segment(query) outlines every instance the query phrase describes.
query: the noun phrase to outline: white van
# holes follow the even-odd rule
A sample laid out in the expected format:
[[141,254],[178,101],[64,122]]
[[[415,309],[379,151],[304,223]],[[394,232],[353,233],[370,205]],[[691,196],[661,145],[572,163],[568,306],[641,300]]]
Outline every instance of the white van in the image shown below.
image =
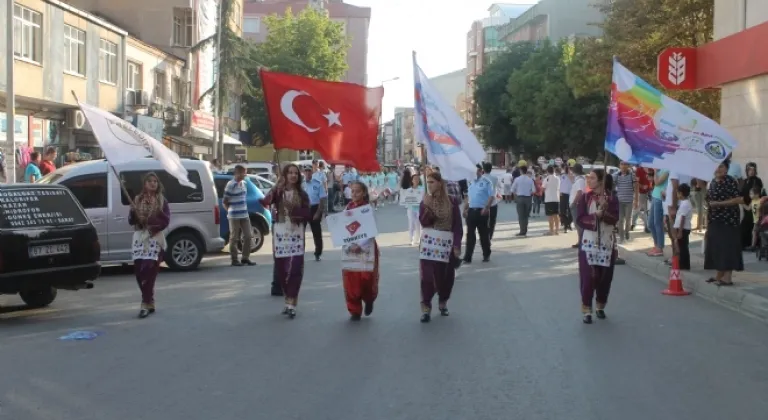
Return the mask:
[[[220,219],[218,199],[213,180],[213,175],[207,162],[198,160],[182,159],[182,163],[188,172],[189,180],[198,186],[194,189],[180,185],[176,179],[163,170],[158,160],[146,158],[115,167],[132,199],[142,188],[141,180],[147,172],[155,172],[164,188],[171,212],[170,226],[165,231],[168,245],[164,260],[170,268],[177,270],[192,270],[198,267],[205,253],[218,253],[226,246],[219,229]],[[121,191],[120,182],[105,160],[95,160],[65,166],[43,177],[38,183],[60,184],[68,187],[82,205],[98,233],[101,246],[101,263],[106,264],[132,264],[132,239],[134,228],[128,224],[129,202]]]

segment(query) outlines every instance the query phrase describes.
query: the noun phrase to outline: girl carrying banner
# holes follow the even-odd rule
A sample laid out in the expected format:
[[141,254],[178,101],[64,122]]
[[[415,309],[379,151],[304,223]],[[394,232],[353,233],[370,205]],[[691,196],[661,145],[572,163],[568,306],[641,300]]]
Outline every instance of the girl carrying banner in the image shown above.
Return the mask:
[[[359,321],[364,313],[367,317],[372,314],[374,306],[378,293],[379,271],[379,251],[375,237],[342,247],[342,276],[347,308],[353,321]],[[351,190],[352,199],[345,209],[350,210],[370,204],[367,186],[362,182],[356,181],[351,183]]]
[[419,220],[423,229],[421,237],[420,248],[421,303],[422,313],[421,322],[430,322],[433,296],[437,293],[440,314],[447,317],[449,313],[447,306],[455,280],[456,267],[460,261],[461,241],[463,234],[462,221],[458,202],[448,196],[446,185],[438,171],[432,171],[427,176],[427,187],[429,194],[425,196],[419,208]]
[[306,225],[311,217],[309,198],[306,192],[301,188],[301,179],[299,167],[294,164],[288,164],[283,169],[277,184],[261,202],[265,208],[272,207],[274,225],[273,231],[274,276],[281,288],[285,297],[285,305],[282,313],[292,319],[296,316],[296,307],[299,292],[303,278],[304,260],[305,231]]

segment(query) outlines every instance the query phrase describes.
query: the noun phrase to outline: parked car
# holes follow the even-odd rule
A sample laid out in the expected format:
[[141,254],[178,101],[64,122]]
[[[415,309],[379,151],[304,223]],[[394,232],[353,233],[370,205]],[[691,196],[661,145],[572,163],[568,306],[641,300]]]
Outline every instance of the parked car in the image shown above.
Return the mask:
[[92,289],[94,280],[100,275],[100,244],[96,229],[90,222],[84,210],[69,190],[63,186],[31,184],[0,184],[0,294],[18,294],[29,307],[46,307],[56,299],[58,289],[69,290]]
[[229,164],[223,167],[223,173],[229,174],[233,174],[235,166],[242,166],[245,168],[248,175],[259,175],[270,180],[276,180],[275,178],[274,172],[276,165],[270,162],[250,162],[244,163]]
[[[265,195],[256,184],[261,181],[256,175],[250,175],[245,178],[246,186],[246,200],[252,228],[251,241],[251,252],[254,253],[261,249],[265,241],[265,237],[269,234],[272,221],[271,212],[263,207],[260,202]],[[214,174],[214,181],[218,197],[221,223],[220,226],[220,234],[224,239],[226,243],[230,243],[227,211],[223,205],[223,197],[225,188],[228,182],[233,179],[233,175],[229,174]],[[235,245],[239,253],[242,251],[242,239],[239,237]]]
[[274,187],[275,183],[264,177],[260,175],[248,175],[248,177],[261,191],[265,196],[270,192],[273,187]]
[[[167,242],[165,261],[170,268],[176,270],[192,270],[197,268],[205,253],[219,253],[226,245],[220,234],[220,215],[213,175],[206,161],[182,159],[182,164],[188,172],[189,180],[197,186],[193,189],[182,185],[162,168],[157,160],[146,158],[115,167],[131,199],[141,191],[144,174],[155,171],[164,189],[164,194],[169,203],[171,214],[170,226],[165,231]],[[67,165],[42,178],[39,182],[45,184],[60,184],[68,187],[79,201],[98,232],[101,245],[101,262],[109,264],[132,264],[132,240],[134,228],[128,224],[130,202],[121,189],[120,181],[104,159]]]

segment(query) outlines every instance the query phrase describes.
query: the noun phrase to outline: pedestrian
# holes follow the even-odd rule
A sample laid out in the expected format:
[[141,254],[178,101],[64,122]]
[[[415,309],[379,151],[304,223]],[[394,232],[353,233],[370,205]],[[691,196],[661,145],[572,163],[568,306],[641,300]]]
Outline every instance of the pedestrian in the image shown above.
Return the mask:
[[476,231],[479,238],[483,255],[483,262],[490,262],[491,249],[491,245],[489,233],[489,224],[490,208],[495,198],[495,190],[491,181],[486,177],[482,176],[482,169],[479,164],[477,170],[478,179],[471,183],[468,188],[468,200],[465,201],[463,215],[467,221],[467,234],[465,254],[463,260],[465,264],[471,264],[475,246],[477,240]]
[[323,184],[323,178],[319,176],[317,171],[313,173],[311,169],[305,169],[305,180],[303,187],[309,198],[311,220],[309,222],[315,248],[314,255],[316,261],[320,262],[323,251],[322,224],[322,219],[327,207],[326,201],[327,199],[327,194]]
[[34,183],[43,177],[39,167],[40,163],[40,152],[31,152],[29,162],[26,167],[24,173],[24,182],[30,183]]
[[[575,222],[578,218],[578,204],[579,200],[586,191],[586,178],[585,178],[582,165],[577,163],[572,168],[572,172],[574,176],[573,183],[569,196],[569,203],[572,217]],[[583,229],[576,222],[577,238],[577,242],[571,247],[578,249],[580,246]]]
[[541,174],[535,174],[534,172],[533,176],[535,189],[533,194],[532,201],[532,209],[530,215],[532,217],[539,217],[542,203],[543,205],[543,196],[544,192],[543,185],[543,179]]
[[596,314],[599,319],[606,318],[605,309],[610,291],[617,254],[615,231],[615,226],[618,221],[619,203],[613,191],[613,178],[600,169],[594,169],[587,177],[587,185],[591,190],[584,194],[577,204],[578,208],[578,216],[577,225],[583,229],[578,259],[583,320],[584,324],[592,324],[593,298],[596,304]]
[[390,191],[390,198],[392,202],[397,202],[399,199],[399,181],[397,172],[394,169],[390,170],[385,169],[386,179],[388,187]]
[[501,185],[497,177],[491,174],[493,168],[491,162],[485,162],[483,165],[483,174],[492,184],[494,191],[494,198],[489,211],[489,237],[492,241],[494,235],[498,211],[498,206],[501,196]]
[[[406,209],[408,224],[408,228],[411,247],[418,243],[421,233],[419,221],[419,204],[406,205]],[[410,171],[406,171],[407,177],[403,176],[403,190],[406,190],[410,192],[416,191],[424,193],[424,188],[421,184],[421,177],[417,174],[410,175]],[[409,186],[405,186],[405,181],[410,181]]]
[[664,232],[664,196],[668,181],[669,171],[659,169],[655,171],[654,182],[654,187],[651,194],[652,199],[651,210],[649,220],[649,228],[654,242],[654,246],[646,255],[655,257],[663,255],[663,251],[665,239]]
[[[367,317],[373,313],[374,303],[378,295],[379,269],[379,249],[375,238],[370,238],[358,243],[345,245],[341,252],[345,255],[353,255],[357,257],[350,259],[344,259],[344,264],[342,270],[342,276],[347,308],[353,321],[359,321],[364,313]],[[352,193],[352,199],[345,209],[350,210],[370,204],[367,186],[363,182],[353,181],[350,186]]]
[[429,322],[431,318],[432,300],[436,293],[438,297],[438,305],[441,316],[449,316],[447,305],[455,280],[456,268],[460,260],[463,231],[461,216],[459,208],[459,201],[448,195],[446,184],[439,172],[434,171],[427,176],[427,187],[429,194],[425,196],[420,206],[419,215],[424,235],[444,241],[450,238],[450,244],[444,247],[449,249],[444,253],[430,253],[429,249],[435,249],[427,243],[422,242],[420,252],[421,302],[422,315],[421,322]]
[[501,177],[501,182],[503,186],[503,198],[504,202],[508,204],[511,203],[511,187],[513,180],[512,169],[508,168],[505,173]]
[[40,164],[40,169],[42,176],[44,176],[56,170],[55,161],[57,157],[57,149],[53,146],[49,146],[45,151],[42,160]]
[[166,242],[163,230],[168,227],[171,215],[168,203],[164,196],[164,189],[157,176],[154,172],[149,172],[142,178],[142,192],[135,197],[129,213],[129,224],[134,227],[132,242],[132,256],[137,283],[141,293],[141,305],[138,317],[143,319],[155,312],[154,289],[160,263],[163,259]]
[[[224,190],[223,205],[227,211],[227,217],[229,225],[230,235],[230,254],[232,266],[240,266],[245,265],[252,266],[257,265],[248,259],[251,251],[252,229],[246,200],[247,192],[247,187],[245,179],[246,173],[246,169],[241,165],[236,165],[234,169],[234,177],[226,185]],[[236,244],[241,240],[242,236],[242,259],[238,260],[238,253]]]
[[688,184],[683,183],[678,186],[677,193],[679,201],[679,205],[673,227],[676,240],[679,258],[679,270],[690,270],[691,266],[690,259],[689,240],[692,224],[693,207],[689,198],[691,189]]
[[572,229],[572,216],[570,210],[570,193],[573,183],[573,175],[571,169],[576,162],[572,160],[569,160],[560,176],[560,182],[559,189],[560,193],[559,198],[559,213],[561,226],[563,227],[565,233]]
[[740,174],[730,169],[730,163],[727,159],[720,163],[715,173],[715,177],[709,184],[707,193],[709,208],[708,215],[709,219],[704,241],[705,246],[704,265],[704,270],[716,270],[715,276],[707,280],[708,283],[713,283],[718,286],[734,286],[732,278],[733,271],[744,271],[744,264],[740,238],[740,214],[739,207],[744,201],[739,189],[739,181],[729,173]]
[[511,190],[516,203],[516,209],[519,221],[520,231],[516,236],[519,237],[526,237],[527,233],[529,217],[531,212],[532,204],[532,198],[535,193],[536,189],[535,183],[528,171],[527,163],[522,160],[518,162],[518,170],[522,174],[514,179]]
[[[634,231],[638,218],[642,218],[645,233],[650,233],[648,219],[648,209],[649,197],[652,187],[652,183],[647,169],[638,165],[635,170],[635,176],[638,187],[638,198],[633,215],[630,230]],[[699,194],[696,198],[700,199],[703,197]]]
[[271,207],[273,211],[273,233],[274,278],[277,284],[273,284],[273,296],[275,293],[275,286],[279,287],[285,298],[284,314],[291,318],[296,317],[296,309],[299,292],[303,278],[304,264],[305,231],[306,225],[310,218],[310,207],[308,194],[301,189],[300,170],[298,166],[291,163],[284,167],[276,185],[261,202],[264,207]]
[[553,236],[559,234],[560,216],[560,178],[556,175],[554,166],[547,166],[547,175],[543,181],[544,195],[545,213],[548,218],[549,226],[549,230],[548,235]]
[[639,202],[639,186],[634,173],[631,169],[629,163],[625,161],[620,161],[620,170],[616,177],[616,194],[619,201],[619,216],[618,229],[619,237],[618,239],[620,243],[629,240],[632,221],[632,214],[633,210]]

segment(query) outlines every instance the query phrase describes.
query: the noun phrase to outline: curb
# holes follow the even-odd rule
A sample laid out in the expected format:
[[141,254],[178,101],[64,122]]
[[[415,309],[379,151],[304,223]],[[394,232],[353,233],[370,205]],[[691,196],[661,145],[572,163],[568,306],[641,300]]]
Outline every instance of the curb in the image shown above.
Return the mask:
[[[736,287],[719,287],[705,281],[709,278],[699,273],[682,271],[683,287],[694,294],[732,310],[739,312],[768,324],[768,299],[759,295],[750,292],[748,288]],[[619,244],[620,255],[629,266],[650,276],[666,284],[669,279],[670,267],[665,264],[662,258],[650,258],[643,252],[630,250]]]

